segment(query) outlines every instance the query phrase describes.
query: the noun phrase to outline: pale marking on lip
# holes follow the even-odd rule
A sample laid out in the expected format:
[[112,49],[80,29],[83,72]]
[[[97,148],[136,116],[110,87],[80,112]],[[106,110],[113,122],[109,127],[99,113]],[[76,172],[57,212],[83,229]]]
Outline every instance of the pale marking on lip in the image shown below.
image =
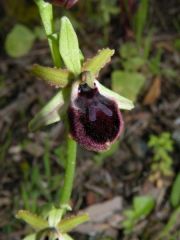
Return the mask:
[[[79,85],[83,83],[82,82],[81,80],[78,80],[74,82],[72,86],[71,97],[71,105],[77,110],[79,110],[79,108],[75,103],[76,98],[77,100],[78,94],[80,92],[79,89]],[[95,81],[96,81],[98,80],[94,79],[94,87],[96,87],[96,85]]]

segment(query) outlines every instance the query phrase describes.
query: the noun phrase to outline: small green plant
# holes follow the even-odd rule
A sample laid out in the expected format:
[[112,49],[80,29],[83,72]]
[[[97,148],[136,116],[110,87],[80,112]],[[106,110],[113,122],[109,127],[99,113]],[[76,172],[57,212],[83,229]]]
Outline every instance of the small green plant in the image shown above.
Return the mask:
[[165,132],[158,136],[154,135],[151,135],[149,140],[148,145],[151,149],[152,148],[154,155],[152,161],[151,168],[153,172],[159,172],[164,176],[172,176],[173,173],[172,168],[173,160],[171,156],[170,155],[173,151],[173,141],[171,138],[171,134],[167,132]]
[[133,230],[138,222],[148,216],[154,208],[155,204],[155,200],[150,196],[137,196],[133,198],[133,205],[131,209],[125,210],[123,214],[125,218],[125,219],[122,224],[125,234],[130,234]]
[[[146,63],[146,61],[143,56],[142,57],[135,43],[131,42],[126,42],[120,49],[120,57],[121,55],[120,62],[119,61],[121,67],[122,65],[122,70],[117,70],[113,71],[112,76],[112,89],[119,93],[123,94],[125,96],[134,101],[136,100],[137,96],[145,82],[145,76],[140,72],[139,71]],[[122,78],[122,82],[118,80]]]
[[35,34],[25,26],[21,24],[16,24],[12,30],[8,33],[5,44],[5,48],[7,53],[12,57],[20,57],[28,53],[31,48],[32,48],[35,38]]

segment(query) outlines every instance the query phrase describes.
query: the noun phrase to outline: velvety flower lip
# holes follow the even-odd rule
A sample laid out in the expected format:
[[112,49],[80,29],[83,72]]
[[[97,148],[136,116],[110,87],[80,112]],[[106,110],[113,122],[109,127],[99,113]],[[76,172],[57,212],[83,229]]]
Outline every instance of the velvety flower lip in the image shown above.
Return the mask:
[[48,2],[57,6],[63,6],[69,9],[70,8],[75,4],[76,4],[78,0],[44,0],[44,1]]
[[123,122],[122,117],[117,104],[114,100],[100,94],[95,81],[94,84],[94,88],[91,88],[85,83],[76,82],[72,89],[71,103],[68,109],[68,113],[70,132],[72,136],[80,145],[89,150],[94,151],[102,151],[107,150],[110,146],[119,136],[123,128]]

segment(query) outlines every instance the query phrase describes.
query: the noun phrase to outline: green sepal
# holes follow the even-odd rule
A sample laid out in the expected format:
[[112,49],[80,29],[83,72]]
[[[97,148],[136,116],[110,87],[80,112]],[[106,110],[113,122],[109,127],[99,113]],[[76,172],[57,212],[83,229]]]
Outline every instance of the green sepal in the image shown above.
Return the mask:
[[98,89],[100,93],[101,94],[114,100],[118,105],[119,109],[130,110],[134,108],[134,105],[132,101],[124,97],[109,89],[104,86],[98,82],[97,81]]
[[63,209],[60,209],[54,208],[49,212],[48,221],[50,227],[55,227],[56,229],[56,227],[61,220],[63,213]]
[[100,70],[109,62],[110,62],[111,58],[114,54],[115,51],[108,48],[106,49],[99,50],[99,51],[96,56],[90,59],[89,59],[83,64],[82,71],[90,71],[94,76],[98,76]]
[[36,76],[44,80],[50,84],[51,85],[62,88],[66,87],[72,78],[72,77],[71,73],[67,70],[58,68],[54,68],[46,67],[36,64],[32,66],[31,72]]
[[79,225],[86,222],[90,220],[89,215],[85,213],[86,214],[80,214],[82,215],[75,216],[65,219],[63,219],[63,220],[59,222],[58,226],[57,226],[59,231],[63,233],[66,233],[70,231]]
[[21,210],[16,214],[16,218],[21,219],[31,226],[33,228],[36,230],[41,230],[48,227],[48,222],[41,217],[26,210]]
[[27,236],[22,239],[24,240],[36,240],[36,234],[29,234],[31,235],[27,235]]
[[79,45],[77,36],[75,32],[71,23],[67,17],[62,17],[61,19],[61,23],[59,41],[59,50],[62,58],[68,70],[75,74],[76,75],[80,74],[81,70],[81,61]]
[[82,73],[81,76],[81,80],[82,82],[87,83],[90,88],[94,88],[94,76],[90,71],[86,71]]
[[63,240],[74,240],[72,237],[66,234],[62,234]]
[[59,91],[42,109],[41,111],[36,114],[34,118],[30,121],[29,125],[29,129],[32,131],[35,131],[44,126],[46,126],[57,122],[61,120],[60,114],[59,112],[60,108],[64,105],[64,100],[63,91]]

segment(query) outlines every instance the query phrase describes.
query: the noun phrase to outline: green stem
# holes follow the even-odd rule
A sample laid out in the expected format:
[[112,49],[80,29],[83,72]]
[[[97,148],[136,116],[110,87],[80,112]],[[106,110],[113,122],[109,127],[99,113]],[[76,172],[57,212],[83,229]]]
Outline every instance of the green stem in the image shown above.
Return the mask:
[[67,161],[66,165],[66,169],[64,182],[64,186],[63,186],[61,195],[60,202],[61,205],[68,204],[70,199],[71,194],[73,186],[74,177],[76,161],[76,157],[77,145],[75,141],[71,138],[69,137],[67,137],[67,157],[66,161]]
[[52,5],[48,3],[43,0],[34,0],[38,7],[41,18],[44,28],[45,32],[47,36],[50,49],[54,64],[56,67],[60,67],[62,66],[62,62],[59,51],[58,39],[58,35],[55,32],[53,18],[53,9]]
[[[62,62],[59,51],[58,39],[57,34],[56,36],[54,32],[53,13],[53,9],[51,4],[44,2],[44,0],[34,0],[37,5],[38,6],[43,25],[47,36],[52,56],[55,66],[58,67],[62,66]],[[77,146],[76,142],[69,137],[67,137],[67,159],[65,177],[64,181],[64,185],[62,189],[62,192],[60,200],[60,205],[68,204],[70,199],[73,186],[74,177],[76,160],[76,156]]]

